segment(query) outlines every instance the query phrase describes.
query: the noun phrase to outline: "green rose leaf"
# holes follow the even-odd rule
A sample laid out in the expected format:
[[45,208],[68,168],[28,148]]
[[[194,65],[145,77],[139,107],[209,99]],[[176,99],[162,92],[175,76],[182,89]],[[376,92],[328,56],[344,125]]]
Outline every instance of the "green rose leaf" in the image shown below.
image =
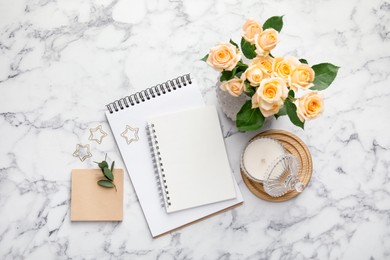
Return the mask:
[[289,100],[287,99],[285,102],[285,103],[287,114],[291,122],[295,125],[304,129],[304,122],[302,122],[299,118],[297,114],[297,110],[296,105]]
[[204,56],[201,60],[205,62],[207,61],[209,54],[208,54]]
[[293,98],[295,97],[295,92],[293,90],[289,90],[288,95],[289,96]]
[[224,70],[221,73],[220,80],[221,82],[230,80],[232,77],[232,71],[228,71]]
[[105,177],[111,181],[115,180],[114,179],[114,177],[111,170],[107,167],[103,169],[103,173]]
[[314,90],[323,90],[330,86],[330,85],[334,80],[337,75],[339,67],[329,63],[320,63],[322,64],[317,64],[312,66],[312,70],[313,69],[315,73],[315,77],[313,82],[314,86],[309,89]]
[[299,59],[300,62],[304,64],[308,64],[307,60],[302,58],[303,59]]
[[238,78],[240,78],[242,74],[244,71],[238,71],[234,76]]
[[233,45],[239,49],[239,47],[231,38],[229,42]]
[[233,71],[232,75],[233,73],[233,77],[235,76],[239,77],[236,75],[239,73],[243,74],[241,73],[244,72],[248,67],[249,66],[245,64],[241,61],[239,61],[236,66],[233,70],[232,73]]
[[239,61],[232,71],[223,70],[221,74],[220,80],[221,82],[230,80],[231,79],[235,77],[235,76],[240,77],[240,75],[249,67],[241,61]]
[[241,131],[250,131],[259,129],[263,126],[265,117],[263,116],[258,108],[252,109],[252,107],[251,100],[247,100],[244,104],[240,110],[237,114],[236,124],[237,128]]
[[286,99],[289,99],[285,101],[283,107],[279,110],[277,114],[274,115],[277,120],[280,116],[283,116],[287,114],[287,111],[286,104],[288,100],[290,103],[292,98],[294,101],[295,93],[293,90],[289,90],[288,94],[288,98]]
[[280,109],[277,114],[274,115],[277,120],[280,116],[283,116],[287,114],[286,107],[286,102],[285,102],[283,107],[281,108]]
[[235,68],[234,69],[246,70],[248,68],[248,64],[247,66],[246,64],[241,61],[243,60],[238,61],[238,62]]
[[245,93],[250,97],[251,97],[255,94],[256,90],[255,88],[251,86],[248,80],[246,80],[244,81],[245,87]]
[[279,32],[280,32],[283,26],[283,16],[274,16],[272,17],[271,17],[267,20],[266,21],[263,25],[263,29],[266,30],[264,29],[272,28]]
[[252,59],[256,57],[256,51],[255,53],[256,48],[254,44],[251,44],[251,43],[247,41],[242,37],[241,42],[241,49],[245,57],[249,59]]

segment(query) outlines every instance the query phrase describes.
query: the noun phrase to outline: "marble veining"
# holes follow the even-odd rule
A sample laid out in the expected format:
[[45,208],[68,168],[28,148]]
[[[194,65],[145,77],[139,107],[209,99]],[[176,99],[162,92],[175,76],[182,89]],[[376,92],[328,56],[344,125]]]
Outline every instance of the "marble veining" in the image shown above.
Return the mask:
[[[320,259],[390,259],[390,137],[389,133],[390,87],[390,3],[382,0],[320,1],[250,1],[229,0],[196,1],[60,0],[1,0],[0,8],[0,259]],[[136,91],[189,71],[197,80],[207,104],[216,104],[215,86],[217,74],[200,60],[210,48],[220,41],[239,40],[240,28],[248,17],[262,21],[273,15],[284,15],[285,24],[275,54],[296,56],[307,59],[311,64],[327,61],[340,66],[339,77],[326,92],[325,111],[321,118],[306,124],[305,130],[295,128],[284,118],[268,121],[264,129],[282,129],[293,132],[306,142],[312,154],[314,165],[313,177],[305,191],[295,199],[284,203],[271,203],[260,200],[250,193],[242,181],[239,171],[239,156],[246,142],[257,133],[240,133],[228,119],[221,114],[221,121],[231,165],[245,200],[243,206],[154,240],[151,237],[129,178],[125,178],[124,221],[120,223],[70,223],[70,169],[96,167],[92,160],[101,160],[107,152],[110,160],[116,160],[118,167],[124,167],[104,115],[105,104]],[[89,144],[92,156],[83,162],[73,156],[77,144]],[[89,140],[90,129],[100,125],[108,135],[100,143]]]

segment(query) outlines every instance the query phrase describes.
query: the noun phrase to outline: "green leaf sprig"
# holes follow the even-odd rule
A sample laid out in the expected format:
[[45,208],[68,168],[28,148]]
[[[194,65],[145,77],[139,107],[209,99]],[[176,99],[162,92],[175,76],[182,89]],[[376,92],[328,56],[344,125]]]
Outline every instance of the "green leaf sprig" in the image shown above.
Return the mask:
[[115,163],[115,161],[112,162],[111,167],[110,169],[108,166],[108,164],[106,160],[107,158],[107,154],[106,154],[105,158],[106,159],[101,162],[94,162],[97,163],[103,174],[106,179],[102,179],[97,182],[98,184],[99,185],[106,188],[115,188],[116,192],[117,190],[116,186],[114,183],[114,178],[113,171]]

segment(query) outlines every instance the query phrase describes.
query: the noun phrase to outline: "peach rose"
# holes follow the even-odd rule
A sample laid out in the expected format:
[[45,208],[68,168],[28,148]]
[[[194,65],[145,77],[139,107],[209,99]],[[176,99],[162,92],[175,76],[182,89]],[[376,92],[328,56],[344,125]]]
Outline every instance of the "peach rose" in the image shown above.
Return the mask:
[[249,66],[245,72],[243,73],[241,78],[244,80],[247,79],[249,82],[251,86],[255,87],[259,86],[264,77],[263,69],[260,65],[256,64],[255,65]]
[[232,79],[228,81],[223,82],[220,86],[220,87],[223,91],[227,91],[233,96],[237,97],[241,95],[243,93],[244,89],[244,85],[243,80],[235,77],[235,78]]
[[210,50],[207,60],[207,63],[212,67],[218,71],[226,70],[231,71],[236,65],[241,58],[241,55],[238,49],[233,44],[229,43],[220,43],[220,44]]
[[273,58],[269,56],[264,56],[266,57],[257,57],[253,59],[250,65],[258,65],[262,68],[264,73],[268,76],[269,76],[272,74],[272,70]]
[[255,40],[256,52],[259,56],[267,56],[271,50],[275,47],[278,42],[278,33],[275,29],[271,28],[269,28],[258,34],[255,36]]
[[278,113],[288,95],[288,89],[284,80],[279,78],[268,78],[270,79],[265,79],[261,82],[260,86],[252,97],[252,108],[260,107],[259,108],[262,114],[266,117],[268,117]]
[[245,40],[253,44],[255,43],[255,36],[263,31],[262,28],[261,24],[255,20],[247,20],[243,26],[242,29],[243,29],[242,36]]
[[301,121],[309,120],[314,118],[318,116],[323,112],[324,108],[323,95],[316,91],[314,91],[307,94],[306,94],[295,101],[295,103],[297,107],[297,114]]
[[309,65],[305,64],[299,64],[292,72],[291,77],[289,77],[289,82],[290,88],[297,92],[298,88],[303,89],[307,89],[313,86],[312,82],[314,81],[315,72],[314,71]]
[[282,78],[287,82],[293,71],[300,63],[298,59],[294,57],[285,57],[287,58],[279,57],[275,57],[273,61],[272,67],[273,73],[274,76]]

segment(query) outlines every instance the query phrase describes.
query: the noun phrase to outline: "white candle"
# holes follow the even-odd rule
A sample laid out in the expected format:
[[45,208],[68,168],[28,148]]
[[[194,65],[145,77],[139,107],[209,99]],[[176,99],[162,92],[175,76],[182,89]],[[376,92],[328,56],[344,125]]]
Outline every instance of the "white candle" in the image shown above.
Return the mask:
[[249,143],[245,150],[243,154],[242,159],[243,166],[248,174],[255,179],[260,181],[264,181],[266,177],[265,175],[268,168],[273,161],[277,158],[285,153],[283,146],[278,142],[270,138],[259,138]]

